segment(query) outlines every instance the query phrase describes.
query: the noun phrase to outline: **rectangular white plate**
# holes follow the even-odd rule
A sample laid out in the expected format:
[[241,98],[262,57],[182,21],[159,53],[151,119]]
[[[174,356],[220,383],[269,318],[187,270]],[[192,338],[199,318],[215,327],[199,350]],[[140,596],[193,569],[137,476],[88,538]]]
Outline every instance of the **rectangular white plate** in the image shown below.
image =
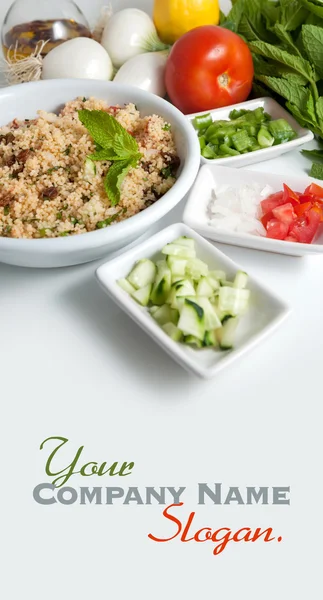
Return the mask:
[[182,223],[172,225],[153,236],[136,247],[99,267],[96,273],[97,278],[104,291],[145,331],[176,361],[186,369],[203,378],[211,378],[224,368],[230,365],[248,351],[254,348],[279,326],[289,313],[288,306],[251,276],[247,287],[251,290],[251,299],[249,312],[242,318],[237,332],[236,345],[233,350],[225,352],[218,350],[206,349],[196,350],[177,342],[168,337],[150,315],[148,309],[141,307],[123,290],[117,284],[118,279],[127,276],[137,260],[144,258],[150,258],[154,260],[161,258],[160,251],[164,245],[183,235],[194,238],[196,243],[197,256],[206,262],[211,269],[222,269],[226,271],[229,278],[233,278],[237,270],[242,268],[228,258],[220,251]]
[[[303,191],[310,183],[316,181],[305,176],[285,176],[281,174],[264,173],[255,171],[217,166],[213,165],[205,165],[201,168],[188,197],[183,216],[184,223],[191,227],[203,236],[217,242],[294,256],[304,256],[308,254],[318,254],[323,253],[323,228],[321,224],[321,232],[313,244],[298,243],[272,239],[257,235],[220,230],[214,228],[208,224],[207,209],[212,190],[215,186],[228,185],[232,187],[239,187],[245,184],[258,183],[264,185],[269,184],[274,192],[283,190],[283,182],[296,191]],[[323,183],[318,181],[319,186]]]
[[191,121],[196,116],[205,114],[210,112],[213,120],[225,120],[229,119],[229,113],[234,109],[239,109],[254,110],[259,107],[263,107],[266,112],[271,115],[273,119],[284,118],[293,128],[297,132],[297,137],[293,140],[279,145],[245,154],[239,156],[215,159],[207,159],[201,156],[202,163],[241,167],[271,159],[290,151],[301,145],[313,140],[314,136],[310,130],[302,128],[292,116],[272,98],[263,97],[223,108],[187,115],[187,118]]

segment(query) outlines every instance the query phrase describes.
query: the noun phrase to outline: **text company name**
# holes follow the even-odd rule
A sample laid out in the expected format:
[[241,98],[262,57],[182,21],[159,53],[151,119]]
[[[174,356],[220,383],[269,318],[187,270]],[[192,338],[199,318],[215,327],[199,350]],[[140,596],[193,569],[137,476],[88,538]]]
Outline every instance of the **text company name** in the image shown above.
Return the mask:
[[[69,486],[57,488],[52,483],[41,483],[34,488],[33,493],[34,500],[38,503],[44,505],[52,505],[58,503],[65,505],[69,505],[77,503],[86,504],[106,505],[123,504],[127,505],[131,504],[144,505],[159,504],[157,505],[179,504],[186,489],[185,487],[176,488],[172,487],[145,487],[141,489],[137,487],[81,487],[77,489]],[[200,482],[197,486],[197,501],[199,505],[211,504],[218,505],[250,505],[255,504],[270,505],[290,505],[290,487],[247,487],[243,489],[238,487],[226,487],[221,483],[216,483],[211,486]]]

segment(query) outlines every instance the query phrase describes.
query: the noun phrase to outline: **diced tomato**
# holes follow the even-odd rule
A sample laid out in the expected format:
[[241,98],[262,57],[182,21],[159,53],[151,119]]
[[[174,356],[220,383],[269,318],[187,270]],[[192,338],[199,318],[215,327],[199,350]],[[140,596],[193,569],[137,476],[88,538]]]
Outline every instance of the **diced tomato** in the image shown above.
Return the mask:
[[320,222],[323,222],[323,205],[321,203],[315,202],[312,207],[320,216]]
[[294,211],[298,217],[302,215],[306,212],[312,208],[312,201],[308,201],[300,204],[294,207]]
[[273,211],[269,211],[271,212],[267,212],[262,218],[261,216],[261,221],[264,227],[266,228],[269,221],[274,218]]
[[283,184],[284,191],[283,194],[284,203],[290,203],[294,204],[292,205],[299,204],[300,200],[299,199],[300,193],[296,192],[295,192],[285,184]]
[[308,212],[297,218],[297,219],[292,225],[289,232],[289,235],[295,237],[299,243],[311,243],[316,235],[320,222],[321,218],[319,212],[315,208],[311,208]]
[[274,217],[280,221],[289,225],[295,220],[296,216],[296,215],[293,209],[293,205],[291,203],[287,203],[282,205],[281,205],[273,209],[273,213]]
[[267,237],[280,240],[284,240],[286,237],[288,233],[289,229],[289,225],[278,220],[278,219],[274,218],[269,221],[267,225]]
[[304,194],[308,194],[310,195],[317,196],[323,200],[323,187],[320,186],[314,183],[312,183],[305,189]]
[[298,242],[298,240],[293,236],[287,236],[285,239],[285,241],[296,242]]
[[283,196],[283,192],[282,191],[269,195],[267,198],[261,202],[261,206],[264,214],[265,215],[281,204],[284,204]]

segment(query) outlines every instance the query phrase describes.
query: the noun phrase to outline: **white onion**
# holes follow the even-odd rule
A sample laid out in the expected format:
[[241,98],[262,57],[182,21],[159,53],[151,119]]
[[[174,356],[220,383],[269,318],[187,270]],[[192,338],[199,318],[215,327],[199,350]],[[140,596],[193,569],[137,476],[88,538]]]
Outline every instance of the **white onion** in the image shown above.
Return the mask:
[[238,188],[223,186],[217,190],[213,190],[211,199],[208,205],[207,212],[210,226],[218,230],[235,231],[241,233],[246,233],[266,236],[266,231],[259,219],[261,212],[260,202],[274,191],[268,186],[262,186],[256,183],[251,184],[245,184]]
[[116,82],[135,86],[161,97],[166,96],[166,90],[164,80],[164,75],[167,58],[167,54],[163,52],[152,52],[135,56],[121,66],[114,79]]
[[97,42],[89,38],[82,38],[80,37],[64,42],[49,52],[43,60],[42,71],[42,79],[71,78],[111,80],[113,76],[113,66],[110,58],[106,50]]
[[[109,20],[104,29],[102,36],[101,43],[108,53],[115,67],[120,67],[129,59],[139,54],[147,52],[152,42],[158,45],[158,38],[155,26],[148,14],[136,8],[128,8],[120,11],[114,14]],[[163,49],[157,47],[153,49]]]

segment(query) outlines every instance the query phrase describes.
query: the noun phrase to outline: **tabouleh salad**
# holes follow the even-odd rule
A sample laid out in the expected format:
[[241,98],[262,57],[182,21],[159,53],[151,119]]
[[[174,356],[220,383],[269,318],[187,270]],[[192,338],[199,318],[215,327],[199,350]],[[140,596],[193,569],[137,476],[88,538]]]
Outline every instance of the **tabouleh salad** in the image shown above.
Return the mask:
[[64,106],[58,115],[39,110],[37,119],[20,121],[16,120],[0,129],[0,236],[16,238],[51,238],[84,233],[105,227],[135,215],[161,198],[174,185],[179,162],[171,127],[162,117],[155,115],[142,117],[136,106],[131,103],[121,106],[109,106],[105,101],[92,98],[77,98]]

